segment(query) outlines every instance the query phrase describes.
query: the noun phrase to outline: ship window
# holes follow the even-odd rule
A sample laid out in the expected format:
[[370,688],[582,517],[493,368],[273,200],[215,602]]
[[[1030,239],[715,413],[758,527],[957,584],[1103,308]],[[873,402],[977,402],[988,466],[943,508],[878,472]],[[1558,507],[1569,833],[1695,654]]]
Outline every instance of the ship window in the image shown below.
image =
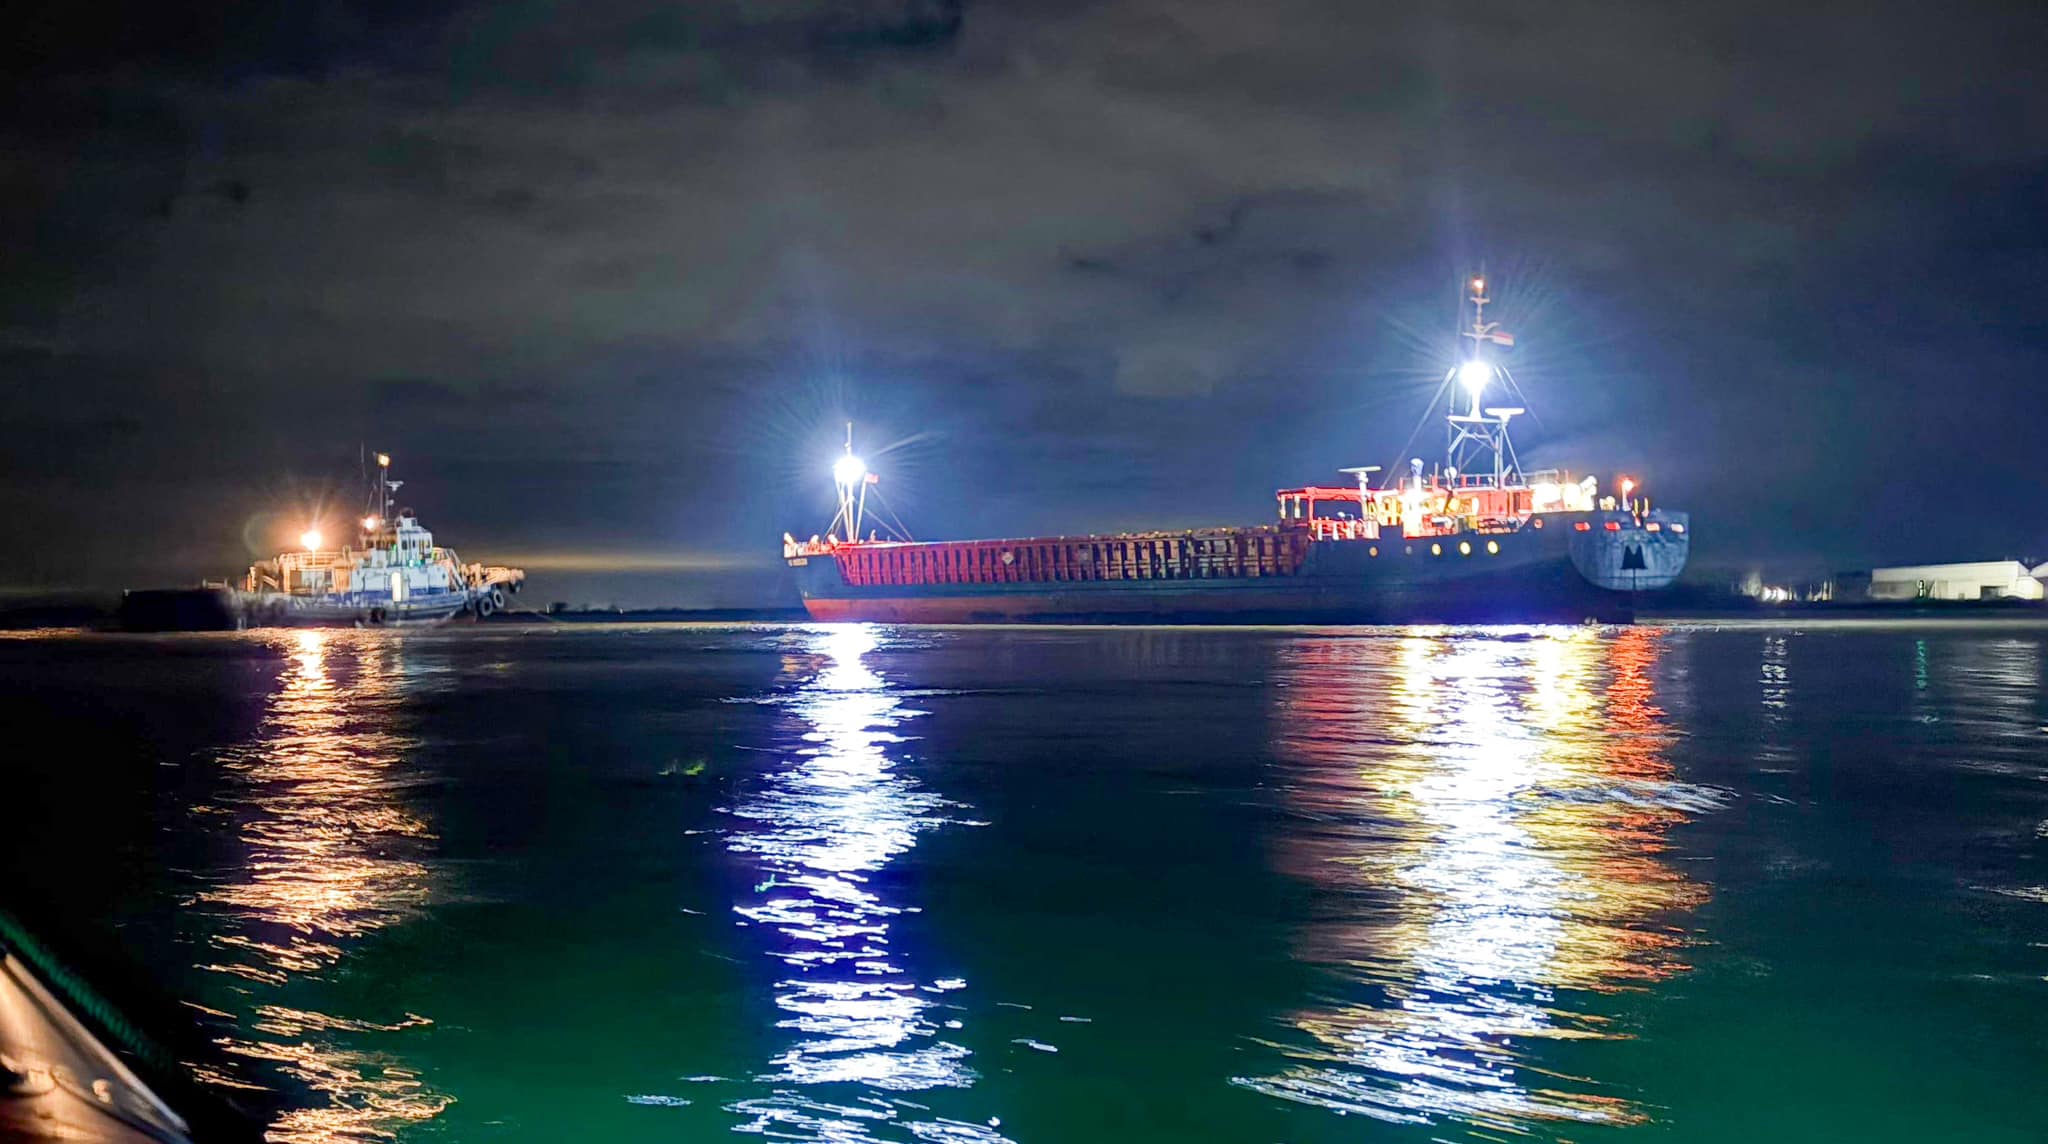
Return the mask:
[[1371,546],[1368,550],[1369,557],[1377,557],[1379,553],[1377,546]]
[[1441,545],[1433,542],[1430,547],[1430,552],[1432,556],[1440,556],[1442,553]]
[[1489,540],[1486,544],[1486,551],[1490,554],[1498,554],[1499,550],[1499,546],[1497,541]]
[[1404,546],[1404,554],[1408,555],[1412,555],[1414,551],[1413,545]]
[[1470,542],[1460,542],[1458,547],[1461,555],[1470,556],[1472,549]]
[[1575,530],[1581,532],[1590,531],[1590,523],[1585,521],[1579,521],[1574,524]]
[[1537,517],[1532,521],[1533,527],[1540,529],[1540,528],[1544,527],[1544,522],[1541,517]]

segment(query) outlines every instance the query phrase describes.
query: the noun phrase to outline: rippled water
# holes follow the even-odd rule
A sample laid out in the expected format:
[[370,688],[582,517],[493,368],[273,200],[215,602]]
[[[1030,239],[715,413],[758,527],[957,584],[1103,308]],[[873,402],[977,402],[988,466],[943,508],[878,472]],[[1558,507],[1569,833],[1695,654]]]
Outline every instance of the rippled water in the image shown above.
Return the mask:
[[928,1141],[2039,1137],[2033,1094],[2048,1055],[2048,727],[2038,626],[1844,624],[1668,628],[1291,630],[573,627],[129,637],[40,634],[0,639],[0,704],[16,742],[52,745],[16,755],[1,903],[107,938],[152,990],[179,1001],[204,1033],[189,1065],[222,1093],[265,1092],[274,1140],[770,1139]]

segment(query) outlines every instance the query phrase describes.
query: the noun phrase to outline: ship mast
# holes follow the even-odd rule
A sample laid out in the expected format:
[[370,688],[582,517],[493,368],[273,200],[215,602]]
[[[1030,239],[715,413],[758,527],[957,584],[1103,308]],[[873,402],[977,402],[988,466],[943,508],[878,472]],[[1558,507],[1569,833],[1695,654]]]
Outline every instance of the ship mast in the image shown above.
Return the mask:
[[828,532],[837,535],[841,526],[846,527],[842,537],[848,541],[858,541],[864,514],[867,488],[873,482],[864,462],[853,452],[853,423],[849,421],[846,427],[844,453],[833,465],[833,474],[839,507]]
[[[1506,370],[1488,357],[1487,346],[1512,347],[1513,336],[1483,316],[1489,301],[1484,274],[1470,279],[1470,299],[1475,313],[1470,330],[1460,330],[1460,337],[1470,340],[1469,352],[1454,366],[1444,380],[1450,393],[1446,458],[1448,476],[1469,478],[1490,476],[1491,487],[1503,487],[1519,467],[1509,436],[1509,421],[1526,410],[1519,407],[1486,407],[1481,404],[1488,386],[1506,377]],[[1461,388],[1470,400],[1464,412],[1459,412],[1458,393]]]
[[393,494],[402,486],[403,481],[390,479],[391,457],[379,451],[375,456],[378,472],[375,488],[375,512],[361,522],[366,536],[366,543],[375,544],[384,531],[393,527],[390,509]]

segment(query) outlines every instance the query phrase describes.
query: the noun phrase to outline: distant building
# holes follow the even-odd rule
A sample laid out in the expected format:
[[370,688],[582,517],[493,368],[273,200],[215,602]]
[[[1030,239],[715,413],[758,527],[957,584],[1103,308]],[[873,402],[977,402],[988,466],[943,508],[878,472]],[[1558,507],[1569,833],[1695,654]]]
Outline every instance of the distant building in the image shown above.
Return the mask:
[[1868,595],[1871,600],[1892,601],[1923,599],[1951,601],[1998,599],[2042,600],[2045,594],[2042,580],[2024,562],[2003,561],[1907,566],[1874,569],[1869,574]]

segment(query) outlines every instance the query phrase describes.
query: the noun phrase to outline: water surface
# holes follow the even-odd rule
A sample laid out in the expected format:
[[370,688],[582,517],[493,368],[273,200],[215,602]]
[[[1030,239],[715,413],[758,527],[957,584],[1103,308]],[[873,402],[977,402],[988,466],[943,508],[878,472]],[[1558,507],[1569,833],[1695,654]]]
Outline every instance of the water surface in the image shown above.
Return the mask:
[[15,741],[11,827],[0,840],[7,885],[107,940],[214,1041],[191,1062],[212,1085],[273,1093],[273,1139],[668,1140],[740,1136],[841,1141],[1719,1139],[1793,1137],[2039,1139],[2034,1093],[2048,1063],[2048,719],[2041,696],[2044,628],[2009,624],[1821,624],[1599,629],[917,629],[874,627],[457,628],[425,633],[319,631],[152,637],[40,634],[0,638],[0,704]]

